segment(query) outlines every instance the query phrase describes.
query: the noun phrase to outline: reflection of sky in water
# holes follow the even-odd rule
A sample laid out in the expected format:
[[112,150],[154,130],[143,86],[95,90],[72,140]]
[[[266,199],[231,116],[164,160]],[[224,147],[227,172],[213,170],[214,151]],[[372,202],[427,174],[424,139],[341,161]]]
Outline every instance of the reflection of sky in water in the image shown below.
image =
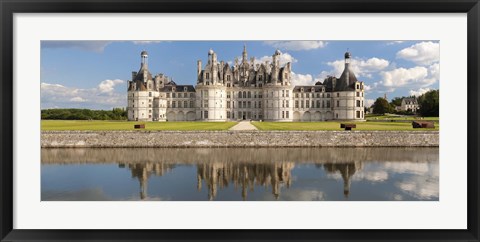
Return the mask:
[[[69,151],[42,150],[42,200],[97,200],[155,200],[188,201],[216,200],[220,201],[239,200],[267,201],[286,200],[374,201],[405,200],[439,200],[439,178],[438,149],[410,149],[408,154],[398,148],[372,149],[356,149],[354,154],[337,157],[333,154],[346,152],[340,148],[318,151],[305,148],[296,148],[285,151],[290,155],[282,159],[281,151],[274,149],[248,150],[248,152],[256,152],[255,160],[238,158],[247,150],[236,151],[207,149],[195,150],[174,151],[169,159],[158,158],[156,151],[147,158],[145,150],[132,149],[108,151],[113,153],[103,156],[100,148],[93,152],[87,151],[79,153],[73,149]],[[128,158],[121,152],[132,153],[138,157],[143,155],[145,161]],[[320,154],[329,159],[316,159]],[[392,158],[384,156],[390,151]],[[210,155],[213,161],[207,160]],[[185,151],[189,155],[182,156]]]

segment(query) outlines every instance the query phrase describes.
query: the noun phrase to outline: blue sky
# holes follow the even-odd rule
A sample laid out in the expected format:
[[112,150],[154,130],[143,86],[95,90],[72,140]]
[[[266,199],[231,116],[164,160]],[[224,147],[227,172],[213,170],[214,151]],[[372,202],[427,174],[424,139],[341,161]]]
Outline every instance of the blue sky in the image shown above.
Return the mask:
[[281,62],[292,62],[293,85],[311,85],[331,74],[339,77],[344,67],[344,54],[348,49],[352,54],[352,67],[358,79],[366,83],[366,103],[371,104],[376,98],[387,94],[388,99],[400,96],[418,95],[430,90],[439,88],[439,67],[440,45],[438,41],[428,40],[418,41],[41,41],[41,108],[78,108],[107,109],[126,106],[127,81],[131,78],[131,72],[140,69],[140,52],[145,49],[149,54],[149,68],[152,74],[162,73],[173,78],[176,83],[196,85],[196,62],[201,59],[205,66],[209,48],[217,52],[218,60],[229,62],[241,56],[244,44],[246,44],[249,57],[254,57],[258,62],[268,60],[277,48],[282,52]]

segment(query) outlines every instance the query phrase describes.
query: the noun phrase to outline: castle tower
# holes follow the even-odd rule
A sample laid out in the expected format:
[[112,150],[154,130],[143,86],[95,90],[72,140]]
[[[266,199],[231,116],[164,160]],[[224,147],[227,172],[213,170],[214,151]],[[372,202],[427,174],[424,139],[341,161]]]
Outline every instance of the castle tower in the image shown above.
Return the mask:
[[344,56],[345,58],[345,67],[346,77],[347,85],[351,84],[350,83],[350,69],[349,69],[351,58],[351,53],[347,51]]
[[148,55],[147,51],[143,50],[141,53],[141,67],[145,66],[146,68],[148,64]]
[[246,44],[244,44],[244,48],[242,54],[242,63],[244,63],[248,61],[247,57],[248,58],[246,47]]

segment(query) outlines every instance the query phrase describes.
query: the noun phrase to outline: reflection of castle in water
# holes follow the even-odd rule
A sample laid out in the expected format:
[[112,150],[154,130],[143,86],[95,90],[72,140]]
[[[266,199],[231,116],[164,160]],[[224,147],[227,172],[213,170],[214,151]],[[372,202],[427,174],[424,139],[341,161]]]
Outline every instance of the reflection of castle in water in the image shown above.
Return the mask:
[[231,182],[235,188],[241,187],[242,197],[245,200],[247,196],[248,190],[253,191],[255,186],[271,187],[273,196],[278,199],[280,192],[280,186],[285,185],[289,188],[292,182],[291,171],[294,167],[294,162],[278,162],[257,164],[244,162],[238,163],[220,162],[199,164],[197,167],[197,186],[198,190],[202,190],[202,182],[204,181],[208,188],[208,196],[209,200],[213,200],[216,197],[218,188],[228,187]]
[[[295,167],[295,162],[272,162],[266,163],[244,162],[204,162],[197,165],[197,188],[200,192],[204,183],[208,192],[208,200],[214,200],[217,195],[218,191],[227,187],[233,185],[236,190],[240,187],[243,200],[246,200],[249,191],[254,191],[255,186],[262,186],[270,189],[275,199],[279,198],[282,187],[291,188],[292,180],[291,170]],[[120,164],[119,167],[123,168],[128,166],[131,172],[133,178],[138,179],[140,184],[140,198],[143,200],[148,198],[148,180],[153,175],[158,176],[162,176],[173,169],[175,165],[161,162],[157,163],[146,162],[142,163]],[[316,168],[322,168],[328,173],[332,174],[339,173],[343,179],[344,185],[344,196],[349,197],[351,179],[355,172],[362,168],[361,162],[352,162],[350,163],[337,163],[317,164]]]
[[350,190],[351,179],[355,173],[359,170],[361,170],[363,166],[361,162],[353,162],[349,163],[331,163],[323,164],[323,167],[327,173],[334,173],[338,172],[341,174],[344,184],[344,197],[348,197]]
[[119,164],[119,167],[123,168],[127,166],[130,170],[133,178],[137,178],[140,183],[140,198],[143,200],[147,198],[148,180],[151,175],[162,176],[166,173],[171,171],[176,165],[161,163],[132,163],[130,164]]

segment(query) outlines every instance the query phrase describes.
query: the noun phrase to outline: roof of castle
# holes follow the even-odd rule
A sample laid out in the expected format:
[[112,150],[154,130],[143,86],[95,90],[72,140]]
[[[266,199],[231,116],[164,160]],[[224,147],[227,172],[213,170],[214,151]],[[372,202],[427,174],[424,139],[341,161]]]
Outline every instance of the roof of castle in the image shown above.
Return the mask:
[[[336,81],[335,86],[335,91],[350,91],[355,90],[354,83],[358,81],[355,75],[351,69],[347,65],[339,79]],[[348,80],[347,78],[348,75]]]
[[161,92],[173,92],[171,91],[178,92],[185,92],[185,88],[186,88],[186,92],[195,92],[195,89],[193,85],[167,85],[160,89]]

